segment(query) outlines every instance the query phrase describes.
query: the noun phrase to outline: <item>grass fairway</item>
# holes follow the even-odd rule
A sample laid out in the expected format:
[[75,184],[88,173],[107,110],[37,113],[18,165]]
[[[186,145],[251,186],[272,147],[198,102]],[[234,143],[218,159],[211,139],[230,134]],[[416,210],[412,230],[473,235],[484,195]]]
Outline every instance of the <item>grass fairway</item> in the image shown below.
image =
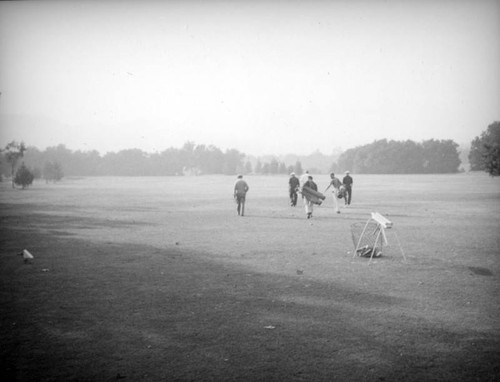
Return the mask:
[[[353,206],[335,215],[331,198],[315,210],[313,220],[307,220],[302,206],[288,206],[287,177],[245,177],[250,186],[245,217],[238,217],[232,195],[234,177],[106,178],[66,179],[58,185],[35,184],[28,190],[12,190],[8,182],[0,183],[0,256],[1,372],[5,381],[207,381],[494,381],[500,379],[500,180],[481,174],[420,176],[354,176]],[[373,210],[384,214],[395,223],[383,256],[369,263],[365,258],[354,257],[350,224],[366,221]],[[28,265],[16,254],[26,247],[36,258]],[[328,175],[314,176],[321,191],[328,185]],[[405,262],[396,239],[400,241],[407,258]]]

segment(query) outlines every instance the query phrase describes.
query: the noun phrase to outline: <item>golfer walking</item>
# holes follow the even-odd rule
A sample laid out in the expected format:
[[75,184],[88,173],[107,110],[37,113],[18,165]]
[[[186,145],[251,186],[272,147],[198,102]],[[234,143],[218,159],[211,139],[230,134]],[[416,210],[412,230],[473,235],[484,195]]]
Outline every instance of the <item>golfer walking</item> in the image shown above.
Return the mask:
[[[307,170],[300,176],[299,183],[300,183],[299,187],[300,191],[304,185],[308,182],[309,178],[309,171]],[[305,199],[303,195],[302,194],[303,203],[304,201],[304,207],[307,203],[307,200]]]
[[237,180],[234,186],[234,197],[237,204],[237,209],[238,215],[243,216],[244,216],[245,203],[246,193],[248,192],[249,188],[248,184],[242,178],[244,177],[241,175],[237,175]]
[[331,180],[328,186],[325,190],[324,193],[331,187],[333,187],[332,191],[332,195],[334,204],[335,211],[339,214],[340,213],[338,199],[338,195],[340,188],[342,184],[340,180],[336,178],[334,173],[332,172],[330,175]]
[[290,205],[294,207],[296,206],[298,197],[297,193],[300,186],[300,182],[298,178],[296,176],[294,172],[293,171],[290,175],[289,182],[289,191]]
[[[304,200],[305,210],[307,219],[311,219],[312,218],[313,210],[313,205],[314,203],[306,196],[305,195]],[[305,187],[309,188],[315,191],[319,191],[318,190],[317,184],[313,181],[313,177],[312,176],[308,176],[308,180],[303,184],[302,189]]]
[[347,206],[351,204],[352,192],[353,179],[352,178],[349,171],[345,171],[345,175],[342,182],[345,187],[347,194],[344,198],[345,200],[345,205]]

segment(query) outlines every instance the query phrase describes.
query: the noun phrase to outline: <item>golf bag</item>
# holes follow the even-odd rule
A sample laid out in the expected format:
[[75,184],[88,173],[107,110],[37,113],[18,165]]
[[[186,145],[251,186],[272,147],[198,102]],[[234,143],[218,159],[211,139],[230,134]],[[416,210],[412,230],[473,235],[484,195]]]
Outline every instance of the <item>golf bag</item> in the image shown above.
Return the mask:
[[341,185],[337,194],[337,198],[340,199],[344,198],[346,195],[347,191],[345,186],[343,185]]

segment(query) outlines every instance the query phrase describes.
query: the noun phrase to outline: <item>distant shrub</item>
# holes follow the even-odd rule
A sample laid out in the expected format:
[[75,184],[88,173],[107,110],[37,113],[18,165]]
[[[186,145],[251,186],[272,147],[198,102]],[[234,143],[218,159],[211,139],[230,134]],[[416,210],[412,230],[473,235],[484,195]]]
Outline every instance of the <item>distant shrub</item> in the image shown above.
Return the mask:
[[44,177],[47,183],[51,181],[54,182],[60,181],[63,178],[64,174],[60,164],[56,161],[49,161],[45,163],[44,169],[43,171]]
[[22,164],[18,169],[16,172],[14,179],[14,184],[21,186],[23,190],[24,189],[32,184],[34,179],[34,174],[26,167],[24,163],[22,163]]

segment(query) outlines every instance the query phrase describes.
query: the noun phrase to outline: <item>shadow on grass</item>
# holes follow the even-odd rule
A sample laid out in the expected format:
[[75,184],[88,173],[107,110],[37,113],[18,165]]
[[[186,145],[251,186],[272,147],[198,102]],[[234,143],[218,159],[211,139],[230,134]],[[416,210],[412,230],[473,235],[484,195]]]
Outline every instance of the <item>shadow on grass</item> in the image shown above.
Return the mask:
[[[268,381],[297,380],[329,381],[333,380],[388,381],[494,380],[499,374],[499,339],[490,333],[452,331],[438,324],[411,315],[412,301],[395,298],[389,294],[369,293],[343,286],[341,282],[322,283],[306,278],[253,272],[243,268],[206,260],[205,256],[174,246],[164,249],[147,246],[99,244],[84,240],[41,232],[38,227],[64,225],[64,219],[54,223],[53,216],[38,214],[36,224],[26,225],[32,216],[20,214],[17,220],[1,226],[1,298],[0,303],[2,347],[1,351],[3,380],[35,381],[46,380],[101,381],[121,379],[130,380],[264,380]],[[16,253],[21,247],[33,248],[36,258],[32,264],[24,264]],[[72,224],[82,225],[107,223],[72,218]]]

